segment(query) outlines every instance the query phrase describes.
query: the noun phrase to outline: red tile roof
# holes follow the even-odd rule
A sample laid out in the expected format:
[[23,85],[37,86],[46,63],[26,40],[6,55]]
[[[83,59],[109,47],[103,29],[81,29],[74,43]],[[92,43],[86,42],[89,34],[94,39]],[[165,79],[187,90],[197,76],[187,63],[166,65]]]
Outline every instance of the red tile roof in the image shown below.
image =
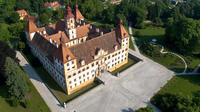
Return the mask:
[[117,37],[121,37],[123,39],[129,37],[130,37],[128,33],[127,34],[126,30],[123,25],[122,19],[120,19],[120,22],[116,29],[115,29]]
[[65,17],[68,19],[70,18],[74,18],[74,16],[72,12],[70,7],[68,5]]
[[83,15],[81,13],[78,8],[78,5],[76,5],[76,9],[75,14],[76,20],[83,19],[84,19]]
[[69,49],[76,58],[77,60],[77,66],[80,67],[81,65],[80,61],[84,60],[86,64],[90,63],[95,60],[94,59],[94,58],[97,48],[99,49],[103,49],[104,51],[108,51],[108,53],[114,52],[115,51],[114,46],[117,45],[119,49],[120,47],[120,45],[118,41],[117,40],[116,34],[115,31],[102,35],[104,36],[100,36],[92,39],[80,44],[73,46],[69,47]]
[[34,25],[33,21],[28,21],[28,23],[25,28],[26,31],[30,33],[39,31],[39,30],[35,24]]

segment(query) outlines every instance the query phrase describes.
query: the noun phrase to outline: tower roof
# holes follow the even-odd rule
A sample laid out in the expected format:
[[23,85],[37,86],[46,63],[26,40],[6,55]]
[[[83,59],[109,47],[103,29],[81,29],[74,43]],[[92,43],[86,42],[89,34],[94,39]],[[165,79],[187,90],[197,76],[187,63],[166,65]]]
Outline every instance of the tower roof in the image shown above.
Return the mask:
[[78,5],[76,3],[76,13],[75,11],[76,20],[80,19],[84,19],[83,15],[81,13],[78,8]]
[[125,28],[124,28],[122,19],[120,19],[120,22],[116,29],[115,29],[117,37],[121,37],[123,39],[127,37],[130,37],[128,33],[127,33]]
[[74,16],[71,10],[70,6],[68,6],[67,9],[65,17],[68,19],[70,18],[74,18]]
[[28,25],[27,23],[25,30],[30,33],[38,31],[38,29],[36,25],[35,25],[33,21],[28,21]]

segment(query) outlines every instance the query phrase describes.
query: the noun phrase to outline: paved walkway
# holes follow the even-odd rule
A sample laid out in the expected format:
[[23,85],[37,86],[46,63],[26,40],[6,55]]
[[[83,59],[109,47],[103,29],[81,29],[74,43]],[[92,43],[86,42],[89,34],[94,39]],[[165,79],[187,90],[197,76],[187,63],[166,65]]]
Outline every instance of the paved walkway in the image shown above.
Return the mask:
[[133,38],[132,27],[130,23],[129,26],[129,31],[131,38],[132,41],[136,52],[138,54],[140,54],[139,50],[135,41],[134,36]]
[[17,51],[16,57],[20,60],[20,65],[23,69],[28,75],[30,80],[37,90],[41,96],[52,112],[65,112],[67,111],[63,109],[65,108],[63,108],[55,97],[46,86],[38,74],[26,60],[22,55],[21,53]]
[[[119,74],[119,77],[116,77],[107,72],[106,71],[103,75],[102,73],[101,79],[105,82],[105,85],[101,85],[93,89],[87,93],[73,100],[67,104],[67,108],[72,112],[75,110],[78,112],[132,112],[137,109],[141,107],[145,107],[148,104],[150,104],[150,98],[154,96],[174,75],[174,73],[163,66],[143,56],[139,56],[145,61],[142,61],[136,65],[135,65],[131,67]],[[135,53],[135,51],[130,50],[129,53]],[[158,111],[160,110],[155,110]]]

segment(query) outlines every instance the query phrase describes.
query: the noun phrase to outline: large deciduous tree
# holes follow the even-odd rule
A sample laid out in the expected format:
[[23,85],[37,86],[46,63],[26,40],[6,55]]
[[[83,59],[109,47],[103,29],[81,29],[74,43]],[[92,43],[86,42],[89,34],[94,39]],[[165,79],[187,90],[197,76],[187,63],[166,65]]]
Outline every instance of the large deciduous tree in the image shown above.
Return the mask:
[[170,25],[167,27],[166,32],[166,40],[168,43],[168,45],[174,49],[178,50],[181,53],[191,53],[195,51],[199,50],[200,42],[200,21],[194,20],[190,18],[181,17],[180,19],[175,21]]
[[7,79],[6,82],[7,87],[8,85],[9,93],[10,95],[15,97],[19,99],[23,99],[26,95],[28,91],[28,89],[29,89],[26,81],[25,80],[21,70],[20,69],[18,65],[12,58],[8,57],[7,56],[4,67],[5,69],[5,74]]

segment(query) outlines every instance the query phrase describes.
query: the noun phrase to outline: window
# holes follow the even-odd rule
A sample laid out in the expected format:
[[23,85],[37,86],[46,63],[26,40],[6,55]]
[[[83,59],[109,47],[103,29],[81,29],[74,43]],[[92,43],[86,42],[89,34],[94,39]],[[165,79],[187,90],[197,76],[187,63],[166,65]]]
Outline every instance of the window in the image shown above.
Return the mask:
[[114,57],[114,55],[111,56]]
[[71,78],[71,75],[69,75],[68,78]]
[[81,76],[79,76],[79,79],[81,79]]
[[110,56],[108,56],[108,59],[110,59]]
[[94,74],[91,76],[94,77]]
[[75,87],[77,85],[75,82]]
[[67,66],[69,66],[69,63],[67,63]]
[[71,81],[69,81],[69,84],[71,84]]
[[72,86],[69,87],[72,89]]
[[98,65],[98,61],[97,60],[96,65]]
[[77,79],[74,79],[74,83],[76,80]]
[[83,81],[80,81],[80,85],[82,82]]
[[89,72],[87,72],[87,75],[89,75]]
[[85,78],[83,81],[85,82]]
[[72,75],[75,76],[77,74],[75,73]]
[[85,71],[85,69],[84,67],[82,71]]
[[71,67],[74,69],[75,67],[76,66]]
[[79,69],[78,73],[82,72],[80,71]]
[[83,77],[85,77],[85,74],[83,74]]
[[89,77],[86,78],[89,80]]
[[72,64],[74,64],[74,61],[72,61]]
[[92,68],[94,65],[94,63],[92,63]]

